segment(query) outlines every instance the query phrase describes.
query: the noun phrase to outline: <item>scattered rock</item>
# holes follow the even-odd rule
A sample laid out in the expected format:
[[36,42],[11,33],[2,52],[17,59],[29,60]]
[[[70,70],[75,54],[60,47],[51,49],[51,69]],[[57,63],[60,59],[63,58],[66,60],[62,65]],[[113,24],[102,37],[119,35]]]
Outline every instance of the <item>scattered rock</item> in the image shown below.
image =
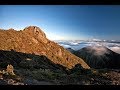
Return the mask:
[[16,81],[12,79],[8,79],[7,82],[8,85],[24,85],[24,83],[18,82],[16,82]]
[[14,71],[14,69],[12,65],[8,65],[6,70],[8,74],[13,75],[15,75],[13,71]]

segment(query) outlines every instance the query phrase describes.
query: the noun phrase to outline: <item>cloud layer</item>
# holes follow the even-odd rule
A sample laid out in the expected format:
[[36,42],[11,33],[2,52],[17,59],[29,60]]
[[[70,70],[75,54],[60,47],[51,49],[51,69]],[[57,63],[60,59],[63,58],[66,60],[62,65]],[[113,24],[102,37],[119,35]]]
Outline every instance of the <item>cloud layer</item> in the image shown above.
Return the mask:
[[95,52],[99,54],[104,53],[105,49],[103,48],[99,48],[94,46],[104,46],[115,52],[120,54],[120,43],[116,42],[112,42],[104,41],[103,42],[99,41],[95,42],[97,41],[74,41],[70,40],[72,41],[56,41],[57,43],[65,48],[72,48],[74,50],[78,50],[82,48],[88,46],[92,46],[95,50],[96,48],[97,52]]

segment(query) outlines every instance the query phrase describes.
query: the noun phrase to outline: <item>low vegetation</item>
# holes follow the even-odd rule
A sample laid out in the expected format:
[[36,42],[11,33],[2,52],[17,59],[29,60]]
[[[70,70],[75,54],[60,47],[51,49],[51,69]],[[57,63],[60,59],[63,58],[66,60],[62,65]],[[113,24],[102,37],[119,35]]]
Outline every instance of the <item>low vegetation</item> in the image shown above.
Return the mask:
[[109,85],[120,84],[115,82],[114,78],[116,79],[119,74],[118,72],[116,75],[116,77],[112,78],[113,73],[116,73],[113,71],[104,70],[94,69],[90,68],[84,61],[84,60],[74,55],[68,51],[63,48],[63,47],[58,45],[58,44],[47,39],[46,36],[43,31],[38,28],[38,27],[31,26],[19,31],[15,31],[14,29],[6,30],[0,30],[0,85],[69,85],[73,84],[84,85],[96,85],[94,84],[101,85],[105,85],[103,84]]

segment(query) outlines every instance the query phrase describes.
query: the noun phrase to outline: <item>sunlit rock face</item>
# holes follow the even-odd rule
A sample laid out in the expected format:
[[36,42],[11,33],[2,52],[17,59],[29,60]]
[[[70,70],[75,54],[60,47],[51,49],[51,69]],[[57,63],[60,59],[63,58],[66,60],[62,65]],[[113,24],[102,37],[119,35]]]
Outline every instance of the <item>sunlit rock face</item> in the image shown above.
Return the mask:
[[45,34],[39,27],[35,26],[29,26],[27,27],[23,30],[17,31],[13,29],[5,30],[0,30],[0,50],[10,51],[13,50],[17,52],[20,52],[28,54],[29,52],[29,54],[40,55],[40,56],[43,55],[46,57],[55,64],[59,64],[69,69],[74,67],[76,64],[80,64],[83,68],[88,69],[90,68],[82,59],[74,55],[65,49],[61,46],[54,42],[49,40],[50,39],[47,39]]
[[45,43],[49,42],[48,41],[48,39],[47,39],[45,34],[39,27],[33,26],[28,26],[30,27],[26,27],[24,30],[24,32],[25,32],[32,36],[39,41],[41,41]]

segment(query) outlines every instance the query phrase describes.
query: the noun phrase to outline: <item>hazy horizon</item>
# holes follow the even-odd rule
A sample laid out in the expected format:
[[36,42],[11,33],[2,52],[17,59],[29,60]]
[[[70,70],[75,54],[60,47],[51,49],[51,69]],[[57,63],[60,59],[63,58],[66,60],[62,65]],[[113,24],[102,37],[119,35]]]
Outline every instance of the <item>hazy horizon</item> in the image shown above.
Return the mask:
[[17,30],[21,30],[28,26],[37,26],[41,28],[45,33],[47,37],[51,40],[86,40],[93,39],[112,40],[120,40],[120,6],[118,5],[0,5],[0,13],[1,11],[0,18],[1,16],[0,21],[1,21],[0,26],[1,29],[6,29],[13,28]]

